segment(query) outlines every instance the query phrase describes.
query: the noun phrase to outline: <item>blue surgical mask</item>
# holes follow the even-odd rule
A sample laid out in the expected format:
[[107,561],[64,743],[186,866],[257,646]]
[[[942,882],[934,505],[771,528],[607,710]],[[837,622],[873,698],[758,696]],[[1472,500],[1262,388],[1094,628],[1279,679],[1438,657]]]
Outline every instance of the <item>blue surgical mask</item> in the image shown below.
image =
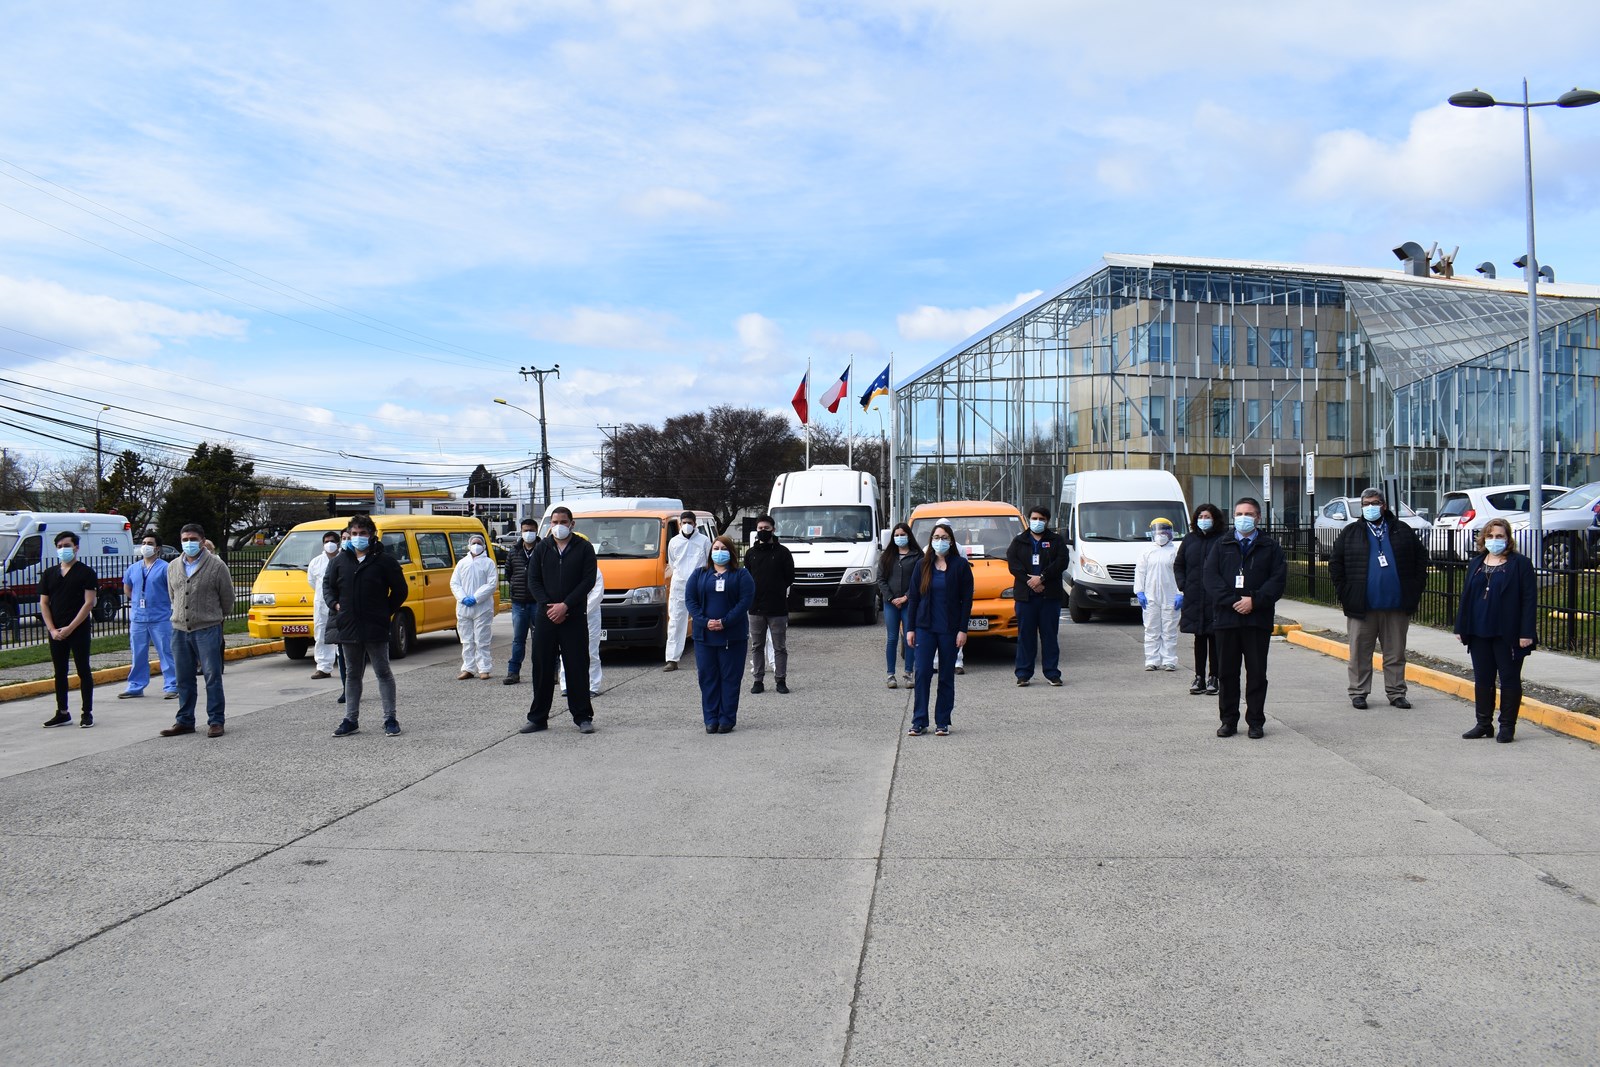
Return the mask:
[[192,559],[198,557],[202,550],[203,546],[199,541],[184,541],[182,544],[182,550],[185,556]]
[[932,539],[931,545],[936,554],[942,555],[946,554],[949,550],[951,546],[951,541],[941,538]]
[[1490,554],[1501,554],[1505,552],[1508,546],[1506,538],[1490,538],[1485,540],[1485,546]]
[[1237,532],[1242,535],[1248,535],[1254,531],[1256,526],[1256,521],[1254,517],[1250,515],[1235,515],[1234,520],[1234,525]]
[[64,564],[73,562],[76,557],[76,550],[69,546],[61,546],[56,549],[56,553],[59,561]]
[[1362,508],[1362,513],[1365,520],[1369,522],[1376,522],[1380,520],[1382,516],[1382,507],[1378,505],[1364,505]]
[[351,548],[351,542],[348,537],[341,539],[340,546],[341,550],[347,550]]
[[1037,519],[1031,519],[1029,525],[1031,532],[1035,534],[1041,534],[1045,531],[1047,523],[1043,520]]
[[1208,532],[1213,528],[1214,520],[1208,516],[1199,518],[1196,523],[1199,530],[1203,532]]
[[363,535],[353,535],[350,539],[350,547],[357,551],[360,552],[367,550],[370,544],[370,538]]
[[893,538],[895,546],[903,548],[909,546],[909,536],[901,534],[903,535],[897,535]]
[[717,565],[726,565],[732,560],[731,552],[725,549],[714,549],[711,554],[712,562]]

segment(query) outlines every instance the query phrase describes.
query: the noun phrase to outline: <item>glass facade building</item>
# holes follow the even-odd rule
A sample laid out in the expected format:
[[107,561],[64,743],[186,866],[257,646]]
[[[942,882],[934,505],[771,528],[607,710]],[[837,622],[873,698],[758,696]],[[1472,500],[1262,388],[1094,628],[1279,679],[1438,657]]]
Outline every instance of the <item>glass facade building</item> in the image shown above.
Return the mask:
[[[1350,494],[1386,478],[1398,478],[1407,504],[1436,513],[1440,495],[1453,488],[1527,479],[1526,373],[1527,297],[1521,281],[1424,278],[1393,270],[1114,255],[1077,279],[1013,311],[900,384],[896,390],[895,510],[903,515],[920,502],[957,499],[1056,501],[1066,473],[1097,468],[1163,468],[1176,474],[1192,501],[1270,495],[1276,522],[1308,521],[1306,454],[1313,454],[1315,502]],[[1600,477],[1600,286],[1549,285],[1540,287],[1546,481],[1572,485]]]

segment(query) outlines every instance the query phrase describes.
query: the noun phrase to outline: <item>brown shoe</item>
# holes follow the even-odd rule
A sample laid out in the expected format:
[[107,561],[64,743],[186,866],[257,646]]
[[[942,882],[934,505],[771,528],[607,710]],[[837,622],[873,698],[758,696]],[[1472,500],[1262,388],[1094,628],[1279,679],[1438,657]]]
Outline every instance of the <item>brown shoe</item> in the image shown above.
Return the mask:
[[472,678],[473,674],[467,671],[462,671],[457,675],[457,680],[468,680]]
[[160,730],[159,735],[165,737],[170,737],[189,734],[193,734],[197,731],[193,725],[186,726],[175,723],[173,726]]
[[482,672],[477,675],[478,678],[482,680],[486,680],[491,677],[490,673],[486,672]]
[[331,673],[316,669],[310,677],[314,680],[324,679],[331,677]]
[[220,724],[213,724],[207,727],[207,738],[217,738],[224,735],[224,726]]

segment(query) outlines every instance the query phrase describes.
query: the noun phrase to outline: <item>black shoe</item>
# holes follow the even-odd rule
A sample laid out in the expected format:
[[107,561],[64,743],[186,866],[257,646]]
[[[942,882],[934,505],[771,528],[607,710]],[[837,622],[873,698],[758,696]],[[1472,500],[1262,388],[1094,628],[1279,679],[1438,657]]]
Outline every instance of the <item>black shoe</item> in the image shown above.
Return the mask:
[[1507,724],[1502,722],[1497,733],[1496,738],[1497,743],[1511,743],[1514,739],[1515,723]]
[[1015,680],[1018,687],[1027,687],[1030,683],[1030,679],[1019,677]]
[[348,719],[343,719],[332,735],[335,737],[344,737],[359,731],[358,723]]
[[764,683],[760,680],[756,680],[752,685],[750,692],[752,694],[760,694],[764,692]]
[[397,736],[401,734],[401,729],[396,719],[390,718],[385,720],[383,727],[384,734],[387,736]]
[[507,686],[519,684],[520,680],[520,675],[516,673],[509,673],[503,679],[502,684]]
[[82,712],[79,723],[80,727],[84,729],[92,728],[94,725],[94,718],[92,712],[86,710]]
[[592,720],[583,720],[577,724],[578,731],[583,734],[592,734],[595,730]]
[[1247,736],[1251,739],[1260,739],[1264,737],[1264,728],[1260,726],[1250,726],[1247,732]]
[[1404,696],[1390,698],[1390,704],[1394,707],[1402,709],[1411,709],[1413,704]]
[[1196,675],[1190,687],[1189,691],[1191,695],[1203,695],[1206,689],[1206,683],[1203,677]]
[[1060,687],[1063,685],[1063,681],[1060,676],[1052,677],[1047,676],[1046,681],[1053,687]]
[[44,728],[52,728],[70,725],[73,721],[71,715],[65,711],[57,711],[53,717],[42,724]]
[[733,732],[734,728],[735,728],[733,724],[723,724],[719,726],[719,733],[726,734]]
[[519,729],[519,733],[526,734],[530,734],[547,730],[547,723],[528,721]]
[[143,697],[143,691],[134,691],[124,690],[117,694],[116,699],[131,699]]
[[1224,723],[1217,728],[1216,736],[1223,738],[1234,736],[1237,731],[1236,725]]
[[926,727],[911,726],[907,732],[907,736],[911,736],[915,737],[924,735],[926,732]]
[[720,731],[720,726],[714,725],[707,725],[705,728],[707,734],[718,734]]
[[1219,687],[1217,679],[1215,675],[1208,677],[1205,691],[1207,695],[1217,695],[1219,691]]
[[1461,735],[1463,739],[1476,739],[1493,737],[1495,732],[1491,723],[1487,722],[1479,722],[1472,728]]
[[336,702],[338,704],[342,705],[346,703],[346,697],[341,693]]
[[1368,708],[1367,698],[1364,696],[1351,697],[1351,704],[1353,708],[1360,710],[1364,710]]
[[779,694],[786,695],[790,693],[789,689],[786,685],[784,678],[778,677],[776,680],[776,692]]

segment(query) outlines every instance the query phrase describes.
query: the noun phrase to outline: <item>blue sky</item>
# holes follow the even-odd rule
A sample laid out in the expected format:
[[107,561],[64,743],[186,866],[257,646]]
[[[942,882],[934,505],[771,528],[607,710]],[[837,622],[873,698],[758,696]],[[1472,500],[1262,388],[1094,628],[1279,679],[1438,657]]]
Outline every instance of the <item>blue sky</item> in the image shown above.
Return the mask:
[[[0,405],[52,409],[85,426],[104,403],[109,448],[123,435],[234,441],[270,469],[324,485],[462,480],[474,462],[513,468],[538,447],[532,421],[491,401],[537,406],[516,367],[562,365],[548,389],[553,453],[577,476],[596,469],[597,424],[652,420],[725,402],[786,410],[809,358],[823,384],[855,354],[861,386],[890,358],[910,372],[1025,298],[1079,272],[1110,251],[1389,266],[1401,240],[1461,247],[1460,265],[1495,260],[1505,277],[1524,244],[1518,115],[1447,108],[1448,93],[1476,86],[1511,97],[1527,73],[1537,98],[1599,83],[1600,4],[1375,3],[1110,5],[1024,0],[858,0],[852,3],[595,0],[257,4],[10,4],[0,59]],[[1600,283],[1600,108],[1535,113],[1540,256],[1565,281]],[[0,426],[0,442],[49,457],[68,446]]]

